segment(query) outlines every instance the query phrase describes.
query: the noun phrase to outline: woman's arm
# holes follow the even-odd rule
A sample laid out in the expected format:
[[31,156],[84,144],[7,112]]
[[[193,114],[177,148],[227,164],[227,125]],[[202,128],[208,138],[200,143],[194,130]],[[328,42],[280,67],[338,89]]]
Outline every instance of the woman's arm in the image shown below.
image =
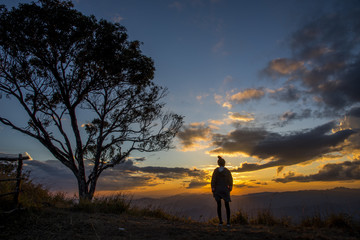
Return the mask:
[[216,183],[217,179],[217,173],[216,169],[215,169],[212,175],[211,184],[212,192],[216,191],[215,190]]

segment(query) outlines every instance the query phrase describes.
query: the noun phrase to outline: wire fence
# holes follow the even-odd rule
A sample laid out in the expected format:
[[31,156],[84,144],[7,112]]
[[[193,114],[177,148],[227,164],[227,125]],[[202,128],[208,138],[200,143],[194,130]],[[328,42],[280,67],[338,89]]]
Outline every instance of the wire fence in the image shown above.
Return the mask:
[[4,193],[0,194],[0,197],[2,197],[10,195],[14,195],[13,200],[14,205],[17,207],[18,207],[19,201],[19,196],[21,191],[22,171],[23,164],[23,160],[29,160],[30,158],[28,155],[24,156],[21,154],[19,154],[18,157],[8,156],[0,156],[0,161],[6,161],[13,162],[17,161],[16,176],[16,178],[0,179],[0,185],[1,183],[1,182],[16,181],[15,188],[13,192]]

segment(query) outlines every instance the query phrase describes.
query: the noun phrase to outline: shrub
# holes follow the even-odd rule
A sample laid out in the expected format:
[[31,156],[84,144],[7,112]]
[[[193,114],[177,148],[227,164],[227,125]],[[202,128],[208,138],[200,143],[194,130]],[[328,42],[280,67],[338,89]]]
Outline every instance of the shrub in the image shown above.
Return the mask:
[[74,205],[73,209],[80,211],[92,212],[113,213],[122,213],[128,211],[130,208],[131,202],[132,201],[128,199],[126,195],[122,194],[115,194],[117,195],[106,196],[94,197],[94,199],[92,200],[83,200],[79,202],[80,203]]
[[325,221],[327,227],[334,228],[351,229],[354,224],[352,217],[346,214],[339,213],[341,214],[333,214],[329,215]]
[[320,228],[325,226],[325,223],[320,213],[316,213],[312,216],[303,217],[303,218],[300,223],[300,226],[305,227],[313,227]]
[[270,210],[265,209],[263,210],[259,210],[256,217],[252,219],[251,218],[251,223],[254,224],[264,225],[271,226],[275,225],[279,223],[275,218]]
[[235,224],[248,225],[249,223],[249,219],[248,214],[241,210],[239,210],[233,215],[232,215],[231,219],[231,223]]

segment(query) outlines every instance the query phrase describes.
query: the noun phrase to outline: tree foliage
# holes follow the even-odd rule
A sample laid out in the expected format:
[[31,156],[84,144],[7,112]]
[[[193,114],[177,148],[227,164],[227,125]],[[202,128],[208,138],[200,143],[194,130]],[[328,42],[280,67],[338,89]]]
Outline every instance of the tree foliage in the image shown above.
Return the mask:
[[[0,93],[17,100],[26,113],[28,121],[24,126],[19,125],[12,119],[0,116],[1,123],[38,140],[60,161],[72,171],[77,178],[80,198],[92,198],[95,191],[97,179],[104,170],[123,162],[134,151],[151,152],[171,149],[171,141],[182,124],[182,117],[173,113],[164,113],[164,105],[161,101],[167,93],[166,89],[156,85],[153,81],[155,68],[152,59],[142,54],[139,41],[129,41],[124,27],[119,24],[97,19],[93,16],[86,16],[74,9],[71,1],[49,0],[41,0],[37,3],[23,4],[10,10],[1,5],[0,10]],[[86,177],[85,160],[92,160],[91,173]]]

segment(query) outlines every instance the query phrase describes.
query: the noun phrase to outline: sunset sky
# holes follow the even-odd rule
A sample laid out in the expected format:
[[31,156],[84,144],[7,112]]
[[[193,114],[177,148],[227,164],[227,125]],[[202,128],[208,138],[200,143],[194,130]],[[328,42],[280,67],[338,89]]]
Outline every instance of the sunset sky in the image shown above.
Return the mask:
[[[143,53],[154,60],[156,69],[154,82],[169,89],[169,93],[165,100],[167,109],[184,116],[185,125],[174,140],[175,150],[149,154],[135,153],[122,165],[103,173],[97,189],[100,194],[117,191],[133,193],[137,196],[162,196],[180,193],[210,193],[209,181],[219,154],[226,160],[226,165],[232,172],[235,182],[233,194],[237,195],[265,191],[290,191],[304,189],[326,189],[340,186],[358,188],[360,181],[360,1],[266,0],[247,1],[227,0],[101,0],[74,0],[75,8],[86,15],[92,15],[126,26],[130,40],[141,40]],[[30,169],[34,178],[52,189],[73,193],[76,189],[75,177],[67,169],[54,159],[47,150],[34,140],[0,124],[0,152],[16,154],[28,151],[33,160],[27,162],[26,168]],[[0,101],[0,114],[22,121],[19,109],[13,100],[2,97]],[[31,1],[3,0],[7,8]]]

